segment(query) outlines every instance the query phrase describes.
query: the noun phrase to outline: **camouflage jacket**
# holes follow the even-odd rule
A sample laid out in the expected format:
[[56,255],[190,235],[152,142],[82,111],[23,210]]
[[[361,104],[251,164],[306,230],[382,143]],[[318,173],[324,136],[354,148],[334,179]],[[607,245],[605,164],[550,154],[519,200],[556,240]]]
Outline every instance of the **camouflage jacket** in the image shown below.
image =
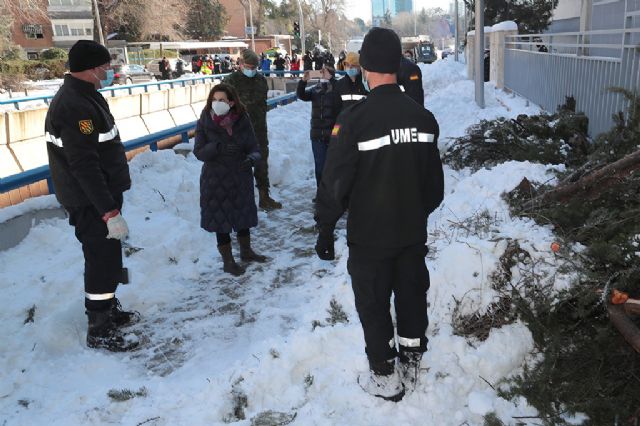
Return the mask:
[[247,77],[240,71],[236,71],[224,79],[224,82],[234,87],[238,92],[241,101],[245,106],[249,115],[256,134],[260,139],[260,134],[264,132],[265,136],[267,127],[266,120],[267,104],[266,104],[268,88],[266,79],[263,75],[259,73],[254,77]]

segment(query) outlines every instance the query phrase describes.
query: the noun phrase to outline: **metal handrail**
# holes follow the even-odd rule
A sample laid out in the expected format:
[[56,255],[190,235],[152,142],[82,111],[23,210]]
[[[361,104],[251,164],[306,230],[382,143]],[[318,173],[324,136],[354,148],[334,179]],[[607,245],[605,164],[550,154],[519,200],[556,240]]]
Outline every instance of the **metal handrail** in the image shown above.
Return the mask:
[[[157,143],[172,136],[181,135],[182,141],[188,143],[189,139],[188,133],[196,128],[197,121],[188,123],[123,142],[126,152],[146,146],[150,146],[151,151],[157,151],[158,148]],[[50,195],[54,193],[54,189],[48,164],[4,178],[0,178],[0,194],[8,191],[46,179]],[[295,93],[292,93],[272,98],[267,100],[267,105],[269,110],[293,101],[298,98]]]

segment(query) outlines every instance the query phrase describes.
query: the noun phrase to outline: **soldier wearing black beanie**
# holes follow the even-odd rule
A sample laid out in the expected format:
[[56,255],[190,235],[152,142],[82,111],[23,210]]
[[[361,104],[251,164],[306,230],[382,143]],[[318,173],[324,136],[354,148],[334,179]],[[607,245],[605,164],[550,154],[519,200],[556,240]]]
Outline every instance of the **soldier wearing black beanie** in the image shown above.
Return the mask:
[[[416,388],[420,380],[422,355],[427,349],[427,291],[429,287],[429,275],[425,262],[428,217],[442,201],[444,190],[443,170],[437,146],[439,128],[433,114],[407,96],[396,83],[401,57],[401,45],[398,36],[390,29],[374,28],[365,37],[360,53],[360,63],[363,70],[363,84],[369,95],[341,112],[333,129],[316,201],[315,219],[319,233],[315,249],[321,260],[335,259],[334,235],[335,223],[348,210],[346,237],[348,256],[347,262],[356,307],[363,330],[369,369],[358,376],[358,383],[366,393],[391,401],[398,401]],[[396,317],[395,325],[390,314],[390,301],[393,294]]]
[[72,47],[69,52],[68,58],[69,60],[69,67],[71,72],[79,72],[90,69],[95,68],[110,62],[111,58],[110,54],[106,47],[92,40],[78,40]]
[[123,266],[121,241],[127,237],[129,227],[120,212],[123,205],[123,193],[130,188],[131,183],[125,150],[108,103],[97,88],[109,81],[113,71],[110,66],[110,54],[104,46],[89,40],[79,40],[69,51],[69,66],[71,73],[65,76],[64,82],[50,103],[45,120],[45,136],[51,176],[56,198],[68,213],[70,225],[75,226],[75,236],[81,244],[84,256],[84,305],[88,320],[86,343],[89,348],[125,351],[134,349],[138,342],[127,340],[121,328],[138,321],[139,313],[123,311],[115,294],[119,283],[128,283],[128,272]]

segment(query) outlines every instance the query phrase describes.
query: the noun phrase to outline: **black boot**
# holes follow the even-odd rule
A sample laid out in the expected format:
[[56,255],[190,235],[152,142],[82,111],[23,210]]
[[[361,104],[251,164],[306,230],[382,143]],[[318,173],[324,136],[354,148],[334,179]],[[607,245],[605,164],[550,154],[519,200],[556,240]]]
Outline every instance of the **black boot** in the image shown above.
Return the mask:
[[400,401],[405,396],[405,389],[395,365],[395,358],[380,362],[370,362],[370,370],[366,372],[361,373],[358,378],[358,383],[363,390],[373,396],[381,398],[389,401],[396,402]]
[[115,326],[120,327],[131,325],[136,323],[140,321],[140,316],[139,312],[135,311],[123,311],[120,303],[118,299],[114,297],[112,300],[111,313],[111,319]]
[[133,350],[138,346],[139,342],[135,341],[126,340],[122,333],[113,322],[111,316],[111,308],[104,311],[87,311],[88,321],[88,328],[86,342],[88,347],[98,349],[106,349],[115,352],[121,352]]
[[242,236],[239,235],[237,238],[239,243],[240,249],[240,256],[241,260],[249,262],[254,262],[263,263],[267,261],[267,257],[262,255],[258,254],[252,249],[250,239],[250,235]]
[[420,366],[423,353],[414,351],[406,351],[400,350],[399,357],[399,366],[398,364],[401,379],[406,389],[411,392],[415,389],[419,380]]
[[245,269],[236,263],[233,257],[232,253],[231,242],[226,244],[217,246],[220,254],[221,254],[223,262],[223,271],[231,274],[235,276],[239,276],[245,273]]

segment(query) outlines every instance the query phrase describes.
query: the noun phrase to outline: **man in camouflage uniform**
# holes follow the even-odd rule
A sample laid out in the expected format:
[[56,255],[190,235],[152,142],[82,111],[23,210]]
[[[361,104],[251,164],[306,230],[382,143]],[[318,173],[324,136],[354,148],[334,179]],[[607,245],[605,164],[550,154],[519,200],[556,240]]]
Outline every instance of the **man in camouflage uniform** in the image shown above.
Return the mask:
[[257,72],[259,61],[258,54],[246,48],[238,59],[239,69],[225,78],[224,82],[236,88],[241,101],[245,106],[249,115],[261,152],[261,158],[255,165],[254,173],[257,187],[259,192],[259,207],[266,210],[278,209],[282,207],[281,203],[274,201],[269,195],[268,156],[269,151],[268,144],[266,115],[267,111],[267,106],[266,102],[268,89],[266,78]]

